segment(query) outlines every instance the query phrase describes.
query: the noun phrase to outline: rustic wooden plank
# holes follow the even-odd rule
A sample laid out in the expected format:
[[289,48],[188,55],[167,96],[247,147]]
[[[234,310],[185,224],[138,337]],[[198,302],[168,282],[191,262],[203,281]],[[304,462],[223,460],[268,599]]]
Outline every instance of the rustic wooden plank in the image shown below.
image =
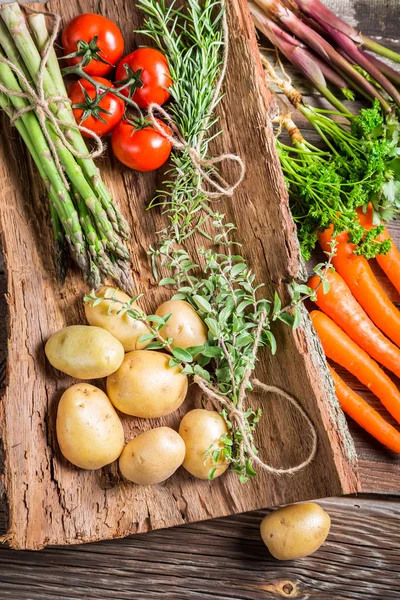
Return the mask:
[[400,597],[398,530],[400,526],[400,503],[399,499],[368,497],[348,498],[320,502],[332,517],[332,529],[326,544],[312,557],[296,561],[278,562],[270,556],[260,538],[259,524],[266,511],[256,512],[133,537],[118,541],[109,541],[81,546],[46,549],[39,553],[17,552],[0,547],[0,572],[1,598],[13,600],[100,600],[140,600],[144,598],[172,600],[262,600],[283,598],[301,600],[392,600]]
[[[20,144],[4,136],[1,145],[1,175],[4,195],[0,213],[8,287],[10,326],[8,365],[8,384],[2,405],[3,436],[6,458],[5,483],[10,506],[9,534],[12,546],[32,548],[54,543],[74,543],[124,535],[301,499],[351,492],[358,488],[354,470],[354,449],[327,375],[321,349],[306,317],[303,328],[294,333],[284,326],[275,327],[280,351],[273,360],[266,351],[259,366],[258,377],[285,388],[301,400],[317,426],[320,448],[313,465],[294,477],[272,478],[263,473],[247,486],[241,486],[232,472],[213,483],[194,481],[183,469],[164,485],[151,488],[134,486],[119,481],[116,464],[99,472],[87,472],[73,468],[61,457],[54,434],[55,415],[58,398],[71,379],[57,376],[44,360],[43,345],[50,334],[65,324],[82,322],[82,308],[79,302],[84,286],[79,276],[70,277],[62,289],[55,283],[51,255],[50,231],[42,226],[47,219],[46,204],[38,192],[37,178]],[[270,96],[263,83],[254,34],[246,3],[232,0],[229,4],[230,55],[221,120],[226,133],[215,145],[215,152],[228,149],[238,152],[249,166],[246,181],[234,200],[220,205],[229,219],[240,224],[240,237],[244,242],[243,251],[271,298],[275,288],[285,297],[285,281],[296,275],[300,267],[299,255],[267,114]],[[145,293],[144,309],[152,310],[168,293],[154,285],[146,252],[164,221],[159,211],[144,212],[144,206],[154,193],[156,182],[154,176],[128,172],[111,157],[100,162],[107,182],[133,226],[132,250],[134,275],[139,289]],[[253,401],[265,406],[265,415],[257,437],[262,455],[273,464],[290,466],[306,455],[308,444],[307,435],[292,443],[304,426],[300,418],[282,407],[282,400],[254,394]],[[141,24],[135,4],[76,0],[67,4],[54,0],[52,10],[61,10],[66,19],[85,10],[103,13],[122,26],[128,49],[134,47],[132,31]],[[150,426],[167,423],[175,427],[183,413],[200,400],[193,387],[183,409],[171,417],[150,423],[122,416],[127,439]],[[193,252],[204,243],[204,238],[193,237],[188,247]],[[252,130],[250,146],[246,130],[250,125]],[[233,174],[225,172],[227,180]]]

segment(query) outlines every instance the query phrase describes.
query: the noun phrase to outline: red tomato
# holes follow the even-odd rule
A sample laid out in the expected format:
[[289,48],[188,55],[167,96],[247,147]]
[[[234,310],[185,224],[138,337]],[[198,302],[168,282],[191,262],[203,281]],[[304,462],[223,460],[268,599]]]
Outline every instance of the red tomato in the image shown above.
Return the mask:
[[77,65],[83,59],[87,62],[84,71],[90,75],[104,75],[110,72],[116,65],[122,56],[124,48],[124,41],[120,30],[112,21],[100,15],[88,13],[80,15],[74,18],[64,29],[62,33],[62,43],[65,55],[69,55],[78,52],[77,56],[68,58],[67,62],[71,66]]
[[[149,125],[142,127],[136,127],[126,120],[122,120],[118,125],[113,132],[111,140],[112,148],[115,155],[122,163],[131,168],[140,171],[151,171],[156,169],[163,165],[168,159],[170,155],[172,147],[170,141]],[[160,125],[167,135],[172,135],[171,130],[162,121],[157,119],[157,123]]]
[[[101,77],[93,77],[93,79],[102,85],[96,102],[96,89],[94,85],[83,78],[80,79],[73,84],[68,91],[68,95],[72,102],[72,107],[76,122],[101,136],[108,135],[122,119],[124,112],[125,104],[123,100],[110,93],[104,93],[107,88],[114,88],[111,82]],[[90,137],[88,133],[82,132],[83,136]]]
[[[147,108],[150,103],[164,104],[170,98],[170,93],[166,90],[171,84],[170,72],[166,57],[160,52],[152,48],[141,48],[124,57],[118,66],[116,73],[116,80],[120,82],[126,79],[128,75],[125,65],[127,65],[134,73],[141,70],[140,79],[143,85],[136,89],[132,99],[142,108]],[[129,88],[120,91],[125,95],[129,96]]]

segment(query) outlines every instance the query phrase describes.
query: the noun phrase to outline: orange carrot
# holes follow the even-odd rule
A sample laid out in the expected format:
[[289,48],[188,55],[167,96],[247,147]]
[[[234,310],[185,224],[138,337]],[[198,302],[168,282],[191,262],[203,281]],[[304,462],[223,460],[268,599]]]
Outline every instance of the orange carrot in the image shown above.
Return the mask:
[[375,394],[390,413],[400,424],[400,393],[395,385],[391,380],[372,358],[363,350],[325,314],[320,311],[312,311],[310,315],[314,326],[318,334],[325,352],[326,356],[352,373],[355,377]]
[[[384,241],[388,239],[392,240],[391,247],[388,253],[383,255],[377,255],[376,260],[389,279],[400,294],[400,252],[385,226],[384,231],[377,238],[378,241]],[[376,226],[372,222],[372,204],[370,203],[365,215],[360,207],[357,211],[360,223],[364,228],[368,230]]]
[[400,349],[388,339],[384,335],[373,323],[352,294],[342,277],[336,271],[330,271],[326,276],[330,286],[329,291],[325,294],[320,284],[320,277],[316,275],[309,280],[308,285],[315,290],[318,286],[316,305],[326,314],[344,331],[348,334],[351,339],[370,355],[374,359],[400,377]]
[[400,432],[391,425],[374,409],[360,396],[349,387],[345,383],[333,369],[329,367],[334,382],[336,394],[342,409],[347,414],[364,429],[381,443],[395,452],[400,453]]
[[400,347],[400,312],[390,300],[375,277],[366,258],[353,254],[354,245],[348,242],[348,236],[345,231],[332,238],[333,226],[325,231],[319,233],[319,243],[324,251],[330,251],[330,243],[333,238],[337,241],[336,254],[332,261],[334,267],[343,278],[354,296],[374,323],[395,343]]

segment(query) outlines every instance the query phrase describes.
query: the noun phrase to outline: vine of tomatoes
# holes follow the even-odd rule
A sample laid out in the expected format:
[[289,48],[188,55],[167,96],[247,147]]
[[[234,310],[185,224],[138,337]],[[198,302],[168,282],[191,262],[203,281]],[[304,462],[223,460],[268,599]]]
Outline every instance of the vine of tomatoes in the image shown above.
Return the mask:
[[[101,15],[86,13],[76,17],[69,22],[62,32],[62,43],[64,50],[64,58],[69,66],[68,72],[75,72],[80,75],[80,79],[72,84],[68,92],[76,122],[99,136],[112,134],[111,143],[114,154],[124,165],[139,171],[149,171],[157,169],[168,160],[172,147],[171,142],[146,119],[141,109],[146,110],[152,102],[162,106],[170,97],[171,76],[166,57],[158,50],[151,48],[139,48],[123,57],[124,47],[124,39],[120,30],[116,24]],[[158,124],[168,137],[172,133],[165,123],[157,119]],[[132,110],[132,101],[137,106],[133,117],[127,112]],[[103,77],[112,77],[113,82]]]

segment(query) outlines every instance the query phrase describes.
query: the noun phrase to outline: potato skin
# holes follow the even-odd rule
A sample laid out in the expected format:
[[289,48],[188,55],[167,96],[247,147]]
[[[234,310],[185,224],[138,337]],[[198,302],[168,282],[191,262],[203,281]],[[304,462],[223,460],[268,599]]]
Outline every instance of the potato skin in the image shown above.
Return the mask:
[[181,374],[181,366],[169,368],[170,355],[162,352],[139,350],[127,353],[119,369],[107,378],[107,392],[111,401],[118,410],[130,415],[143,418],[155,418],[167,415],[179,408],[185,399],[188,387],[188,381],[187,376]]
[[216,411],[210,411],[203,409],[194,409],[186,414],[180,423],[179,432],[185,443],[186,447],[186,452],[183,467],[194,476],[200,479],[207,480],[209,471],[212,467],[218,466],[213,479],[223,474],[229,466],[228,462],[220,459],[217,466],[211,459],[207,459],[206,464],[204,464],[205,458],[205,452],[214,444],[222,446],[219,442],[219,438],[228,431],[225,421]]
[[172,312],[172,314],[167,323],[160,331],[161,335],[165,338],[173,338],[171,346],[185,348],[204,345],[207,339],[208,333],[207,328],[194,309],[188,302],[181,300],[169,300],[160,305],[155,314],[162,317]]
[[125,446],[119,459],[119,467],[121,472],[125,478],[137,484],[144,485],[151,485],[159,483],[167,479],[177,470],[184,460],[185,452],[185,445],[183,440],[177,432],[168,427],[160,427],[144,432],[133,439]]
[[[85,312],[87,320],[90,325],[100,327],[105,329],[121,342],[124,348],[125,352],[144,348],[149,342],[138,342],[139,338],[144,334],[149,332],[146,325],[133,319],[125,313],[118,315],[117,313],[121,308],[121,304],[115,303],[111,308],[109,315],[108,312],[111,302],[107,299],[93,307],[94,301],[85,302]],[[113,290],[115,299],[119,300],[123,302],[127,302],[131,299],[127,294],[120,290],[109,286],[102,286],[96,292],[96,297],[103,297],[108,290]],[[132,307],[137,310],[141,310],[135,302]]]
[[45,350],[46,356],[53,367],[73,377],[80,379],[95,379],[108,376],[119,368],[124,358],[124,350],[122,344],[107,331],[101,328],[83,325],[72,325],[64,328],[53,334],[46,343]]
[[122,424],[111,402],[103,391],[88,383],[78,383],[67,389],[62,396],[58,406],[56,424],[57,437],[60,449],[65,458],[75,465],[83,469],[98,469],[114,461],[120,456],[124,443],[124,434]]
[[314,503],[302,503],[286,506],[278,509],[267,515],[263,520],[260,527],[262,539],[272,555],[279,560],[291,560],[305,557],[311,555],[321,546],[328,536],[331,522],[328,514],[318,505]]

